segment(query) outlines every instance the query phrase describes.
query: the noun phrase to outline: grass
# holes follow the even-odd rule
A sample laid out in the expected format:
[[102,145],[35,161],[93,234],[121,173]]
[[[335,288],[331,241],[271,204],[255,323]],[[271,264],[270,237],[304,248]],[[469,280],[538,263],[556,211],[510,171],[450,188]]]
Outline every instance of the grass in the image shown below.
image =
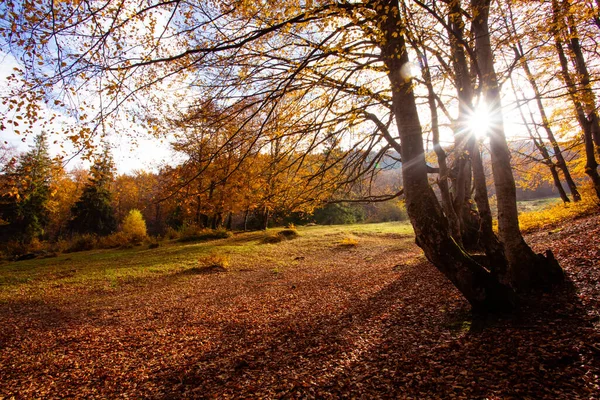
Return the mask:
[[[75,253],[62,254],[57,257],[0,264],[0,302],[5,302],[15,297],[34,299],[69,292],[116,290],[126,285],[143,285],[154,279],[175,276],[187,270],[198,267],[198,260],[218,254],[228,259],[228,272],[261,268],[283,272],[288,268],[298,264],[298,258],[315,251],[346,248],[356,251],[382,240],[389,240],[394,251],[406,246],[400,238],[413,238],[413,231],[409,222],[386,222],[388,223],[320,226],[304,226],[294,227],[299,236],[292,241],[286,240],[268,246],[262,245],[266,237],[280,237],[281,229],[270,229],[265,232],[238,233],[230,237],[205,242],[183,243],[174,240],[163,242],[157,247],[140,246],[127,249],[93,250]],[[585,199],[577,205],[563,205],[558,199],[551,198],[519,203],[520,210],[525,210],[520,216],[522,229],[528,231],[551,226],[562,219],[574,217],[597,207],[593,201]],[[369,261],[369,255],[364,260]]]
[[518,201],[517,206],[520,214],[521,213],[536,212],[552,206],[562,204],[562,200],[558,197],[550,197],[546,198],[529,200]]
[[576,203],[568,203],[564,204],[560,199],[556,198],[543,199],[527,202],[526,206],[520,201],[519,208],[520,212],[519,219],[521,229],[524,233],[540,229],[546,229],[565,221],[593,213],[598,211],[598,204],[596,199],[588,194],[585,194],[580,202]]
[[[121,249],[93,250],[75,253],[62,254],[53,258],[4,263],[0,265],[0,304],[16,297],[32,300],[77,293],[99,291],[114,291],[126,286],[142,286],[160,278],[171,278],[191,269],[201,267],[198,260],[208,260],[216,254],[227,262],[227,271],[233,272],[264,267],[282,273],[286,268],[299,264],[295,257],[303,257],[313,251],[334,247],[348,236],[394,239],[400,237],[412,237],[412,227],[405,223],[390,223],[330,226],[297,227],[298,237],[291,241],[286,240],[270,246],[261,245],[265,236],[264,232],[240,233],[224,239],[195,243],[183,243],[173,240],[161,243],[159,247],[150,249],[146,246]],[[271,229],[266,232],[267,236],[276,236],[280,229]]]
[[[264,268],[268,271],[275,271],[279,274],[301,263],[300,259],[315,251],[348,249],[353,252],[360,252],[381,241],[388,241],[391,250],[402,250],[406,245],[404,239],[412,242],[413,230],[409,222],[389,222],[373,224],[300,226],[293,229],[299,235],[293,241],[283,240],[271,245],[264,245],[265,237],[281,237],[282,228],[258,232],[238,233],[233,236],[205,242],[183,243],[174,240],[162,242],[159,247],[138,246],[128,249],[111,249],[62,254],[57,257],[0,264],[0,304],[14,298],[40,299],[48,296],[95,291],[114,291],[124,287],[146,285],[157,279],[175,277],[190,269],[199,267],[199,261],[217,254],[228,260],[227,273]],[[521,226],[526,231],[552,226],[557,221],[584,213],[595,207],[595,202],[586,200],[578,205],[564,205],[558,200],[551,198],[519,203],[520,209],[525,211],[520,214]],[[364,261],[372,262],[371,255],[365,255]]]

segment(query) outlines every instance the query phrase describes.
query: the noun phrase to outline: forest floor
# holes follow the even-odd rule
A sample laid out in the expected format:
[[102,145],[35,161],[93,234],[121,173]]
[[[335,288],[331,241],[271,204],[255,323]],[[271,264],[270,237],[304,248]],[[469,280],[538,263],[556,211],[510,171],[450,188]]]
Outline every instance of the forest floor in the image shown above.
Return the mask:
[[[457,290],[422,256],[407,224],[384,224],[343,227],[309,227],[299,229],[300,238],[276,244],[260,244],[261,233],[236,235],[232,238],[201,244],[165,244],[156,249],[105,250],[60,255],[56,258],[0,264],[0,398],[8,398],[364,398],[440,398],[591,399],[600,397],[600,215],[575,220],[528,235],[528,241],[540,252],[550,247],[564,268],[571,283],[559,291],[526,301],[515,315],[474,318]],[[230,266],[224,270],[202,268],[200,259],[210,253],[229,256]]]

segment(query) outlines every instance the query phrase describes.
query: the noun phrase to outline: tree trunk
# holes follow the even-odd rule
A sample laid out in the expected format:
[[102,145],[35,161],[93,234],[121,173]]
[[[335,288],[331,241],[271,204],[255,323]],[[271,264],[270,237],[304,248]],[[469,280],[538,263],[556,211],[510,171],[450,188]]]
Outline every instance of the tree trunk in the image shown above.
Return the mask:
[[244,231],[247,231],[248,229],[248,221],[250,209],[251,208],[247,207],[244,214]]
[[[598,164],[595,158],[594,147],[594,131],[600,132],[598,113],[595,108],[595,98],[589,84],[589,74],[579,46],[578,40],[571,39],[570,50],[575,53],[574,57],[581,80],[580,84],[584,96],[580,96],[578,86],[571,75],[563,46],[562,31],[566,29],[563,12],[568,14],[569,9],[562,9],[557,0],[552,0],[553,14],[553,32],[555,41],[555,45],[561,66],[561,73],[569,94],[574,105],[578,121],[582,129],[585,147],[586,161],[585,173],[590,177],[597,197],[600,199],[600,176],[597,171]],[[590,118],[586,117],[586,111],[585,107],[588,107]],[[580,99],[583,99],[587,104],[584,105]],[[569,30],[573,33],[574,27]]]
[[[461,229],[463,236],[467,239],[470,223],[471,177],[472,173],[471,152],[474,146],[474,139],[469,126],[469,118],[473,112],[473,89],[463,41],[464,37],[464,23],[462,19],[460,1],[454,1],[449,4],[449,29],[448,33],[456,86],[459,103],[459,109],[455,132],[455,149],[458,153],[457,167],[455,208],[461,222]],[[464,244],[468,246],[468,239]]]
[[488,310],[505,310],[514,307],[513,291],[501,284],[484,268],[467,255],[450,235],[447,221],[428,181],[424,152],[422,132],[413,91],[411,79],[402,76],[401,67],[409,62],[397,2],[390,0],[382,0],[372,5],[378,14],[378,21],[384,36],[380,43],[383,60],[387,69],[392,91],[392,111],[395,117],[402,145],[402,169],[407,211],[415,232],[417,244],[422,248],[426,256],[462,293],[475,309]]
[[475,201],[479,212],[480,228],[480,238],[481,244],[489,260],[489,268],[496,278],[505,275],[508,267],[503,247],[493,230],[493,220],[491,210],[489,203],[486,178],[478,142],[472,153],[475,191]]
[[428,102],[431,114],[432,134],[434,149],[438,160],[439,170],[438,186],[440,191],[443,209],[449,223],[450,231],[452,235],[458,243],[462,243],[459,219],[454,208],[448,184],[449,172],[446,160],[446,154],[439,141],[439,125],[435,95],[427,59],[426,54],[419,54],[423,61],[423,75],[428,91]]
[[[522,49],[520,49],[519,57],[523,57],[521,63],[530,84],[534,92],[537,106],[539,112],[542,120],[542,126],[546,132],[546,135],[552,147],[554,155],[557,161],[556,165],[562,172],[566,182],[573,197],[574,202],[577,202],[581,200],[580,194],[568,168],[559,145],[553,133],[542,101],[542,97],[537,84],[533,75],[525,58],[524,58]],[[559,191],[564,202],[568,202],[568,196],[565,201],[566,193],[563,197],[564,190],[560,183],[560,179],[557,180],[555,176],[556,168],[552,172],[555,181],[555,185]]]
[[226,229],[230,231],[232,230],[233,217],[233,213],[230,211],[228,214],[226,222]]
[[471,0],[474,17],[472,27],[475,38],[475,54],[485,98],[491,114],[490,143],[492,166],[498,206],[498,226],[500,239],[504,246],[505,253],[508,263],[508,269],[505,274],[500,276],[501,281],[521,290],[526,290],[539,285],[546,286],[561,282],[564,277],[562,270],[551,254],[546,258],[542,255],[536,255],[524,240],[520,231],[516,201],[516,188],[510,162],[510,153],[504,132],[502,108],[500,97],[500,91],[496,74],[493,63],[493,55],[490,40],[488,23],[490,0]]
[[506,261],[502,246],[492,229],[493,225],[491,212],[488,199],[487,185],[479,145],[469,125],[469,120],[473,113],[473,104],[474,90],[464,42],[464,23],[462,19],[461,1],[455,0],[449,4],[449,19],[448,34],[450,38],[450,44],[455,75],[455,82],[459,104],[459,114],[457,124],[459,137],[467,135],[466,141],[467,145],[465,151],[470,159],[471,168],[473,173],[473,184],[475,188],[475,200],[478,210],[478,247],[482,247],[490,259],[488,263],[492,271],[496,274],[506,270]]
[[201,215],[202,217],[201,208],[201,197],[198,195],[196,199],[196,206],[195,221],[196,225],[201,226]]
[[265,230],[269,229],[268,228],[269,219],[270,215],[270,212],[267,206],[264,207],[263,218],[262,229]]

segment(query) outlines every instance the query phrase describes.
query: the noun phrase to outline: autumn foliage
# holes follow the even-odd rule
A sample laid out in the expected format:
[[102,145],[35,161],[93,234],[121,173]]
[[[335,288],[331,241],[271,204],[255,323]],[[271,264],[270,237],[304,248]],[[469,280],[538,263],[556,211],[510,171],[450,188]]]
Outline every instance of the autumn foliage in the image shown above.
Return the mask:
[[140,211],[136,209],[131,209],[123,221],[121,228],[122,232],[131,240],[135,242],[139,242],[147,238],[146,224],[142,215]]

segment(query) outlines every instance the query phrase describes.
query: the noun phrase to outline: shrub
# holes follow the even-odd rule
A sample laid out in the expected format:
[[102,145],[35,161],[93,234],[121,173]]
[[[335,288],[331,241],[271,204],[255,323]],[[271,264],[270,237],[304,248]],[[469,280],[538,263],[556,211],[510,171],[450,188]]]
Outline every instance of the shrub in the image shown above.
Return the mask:
[[8,258],[12,258],[17,257],[30,252],[28,245],[22,242],[18,241],[10,241],[2,244],[2,251]]
[[98,248],[106,249],[119,248],[131,242],[131,238],[123,232],[117,232],[110,235],[98,238],[97,243]]
[[228,255],[218,254],[212,254],[199,260],[199,265],[183,272],[189,274],[208,274],[218,272],[225,272],[230,265],[229,260],[230,260]]
[[296,238],[299,236],[298,232],[294,229],[285,229],[274,234],[269,234],[264,237],[261,242],[265,244],[272,244],[279,243],[285,240],[291,240]]
[[340,247],[347,248],[356,247],[358,244],[358,240],[354,238],[349,237],[345,237],[336,244]]
[[136,209],[132,209],[123,220],[122,231],[131,242],[137,243],[141,242],[147,238],[146,224],[140,211]]
[[270,235],[266,235],[261,241],[261,243],[266,244],[273,244],[282,242],[284,239],[285,238],[281,236],[276,234],[268,234]]
[[22,256],[28,256],[28,258],[43,258],[54,257],[61,253],[66,251],[71,245],[71,243],[62,239],[55,242],[41,241],[34,239],[28,244],[17,241],[12,241],[2,244],[0,250],[4,256],[10,259],[18,259]]
[[212,254],[208,256],[199,260],[200,266],[205,268],[220,269],[224,270],[230,267],[230,256],[223,254]]
[[197,227],[191,226],[185,226],[180,233],[179,242],[185,242],[204,241],[228,238],[232,236],[232,233],[223,228],[215,229],[217,230],[207,229],[202,229]]
[[290,240],[298,237],[299,235],[295,228],[287,228],[289,229],[285,229],[277,233],[277,235],[282,237],[288,240]]
[[61,253],[66,252],[68,248],[69,248],[71,243],[69,241],[62,239],[60,239],[50,244],[50,250],[53,252],[57,253]]
[[97,237],[92,234],[83,234],[81,235],[74,236],[65,252],[75,252],[91,250],[95,248],[97,244]]
[[164,238],[168,240],[175,239],[179,239],[180,237],[180,232],[175,229],[171,227],[167,227],[167,228],[164,234]]

